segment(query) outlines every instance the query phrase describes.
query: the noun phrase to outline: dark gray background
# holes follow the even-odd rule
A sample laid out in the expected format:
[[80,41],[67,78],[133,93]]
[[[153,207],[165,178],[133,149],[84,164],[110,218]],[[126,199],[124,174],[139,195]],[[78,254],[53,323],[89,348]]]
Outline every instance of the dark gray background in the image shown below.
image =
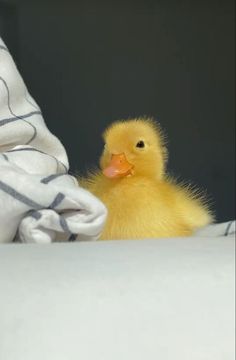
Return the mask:
[[144,115],[154,116],[160,122],[168,134],[170,155],[169,171],[182,179],[189,180],[207,190],[213,201],[218,221],[228,220],[235,217],[234,183],[235,171],[234,157],[235,139],[234,131],[235,103],[234,0],[209,1],[153,1],[149,0],[103,1],[69,1],[54,2],[35,0],[30,2],[20,1],[0,1],[0,31],[13,54],[30,91],[42,108],[48,126],[63,142],[68,152],[72,171],[83,172],[92,165],[96,164],[102,148],[101,134],[105,126],[116,119]]

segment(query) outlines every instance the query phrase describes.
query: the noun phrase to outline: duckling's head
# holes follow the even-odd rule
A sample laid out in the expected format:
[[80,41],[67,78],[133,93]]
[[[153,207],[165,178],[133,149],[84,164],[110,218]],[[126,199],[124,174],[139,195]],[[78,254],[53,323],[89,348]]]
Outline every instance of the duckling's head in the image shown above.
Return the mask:
[[142,176],[157,179],[161,179],[165,172],[165,165],[167,158],[167,151],[165,147],[163,134],[158,124],[151,119],[145,118],[146,119],[139,118],[125,121],[116,122],[107,128],[103,135],[105,144],[103,153],[100,160],[100,165],[104,175],[109,178],[113,179],[118,178]]

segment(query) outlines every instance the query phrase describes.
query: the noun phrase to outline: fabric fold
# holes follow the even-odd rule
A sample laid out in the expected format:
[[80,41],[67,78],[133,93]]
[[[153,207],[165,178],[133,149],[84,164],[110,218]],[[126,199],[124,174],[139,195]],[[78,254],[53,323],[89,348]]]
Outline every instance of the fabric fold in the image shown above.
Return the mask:
[[76,179],[68,174],[69,165],[66,151],[61,143],[48,129],[45,123],[40,109],[29,93],[5,44],[0,38],[0,243],[10,242],[16,239],[25,242],[48,243],[54,241],[96,240],[101,232],[106,218],[106,208],[100,201],[91,194],[78,186]]

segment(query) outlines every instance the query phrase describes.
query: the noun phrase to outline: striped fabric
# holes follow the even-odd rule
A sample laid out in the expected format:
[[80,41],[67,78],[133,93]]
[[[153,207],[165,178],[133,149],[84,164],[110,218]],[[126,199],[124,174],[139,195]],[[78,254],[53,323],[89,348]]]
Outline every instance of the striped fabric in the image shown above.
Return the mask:
[[60,142],[47,128],[41,113],[40,109],[28,92],[24,83],[5,44],[0,37],[0,243],[12,242],[15,238],[25,242],[47,243],[52,241],[75,240],[90,240],[97,239],[102,229],[106,216],[106,210],[103,204],[92,195],[83,189],[78,187],[76,180],[68,174],[69,166],[67,156],[64,148]]
[[230,236],[235,237],[236,231],[236,221],[234,220],[226,222],[217,224],[212,224],[208,226],[197,231],[194,235],[194,236],[201,237],[226,237]]

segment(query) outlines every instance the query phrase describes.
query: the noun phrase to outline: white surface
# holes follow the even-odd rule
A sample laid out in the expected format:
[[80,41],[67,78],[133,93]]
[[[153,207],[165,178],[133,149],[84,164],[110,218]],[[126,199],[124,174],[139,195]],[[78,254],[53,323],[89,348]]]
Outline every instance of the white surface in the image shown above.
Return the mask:
[[135,241],[121,241],[40,245],[1,245],[0,252],[0,360],[7,360],[168,360],[234,360],[234,237],[224,237],[207,239],[203,238]]

